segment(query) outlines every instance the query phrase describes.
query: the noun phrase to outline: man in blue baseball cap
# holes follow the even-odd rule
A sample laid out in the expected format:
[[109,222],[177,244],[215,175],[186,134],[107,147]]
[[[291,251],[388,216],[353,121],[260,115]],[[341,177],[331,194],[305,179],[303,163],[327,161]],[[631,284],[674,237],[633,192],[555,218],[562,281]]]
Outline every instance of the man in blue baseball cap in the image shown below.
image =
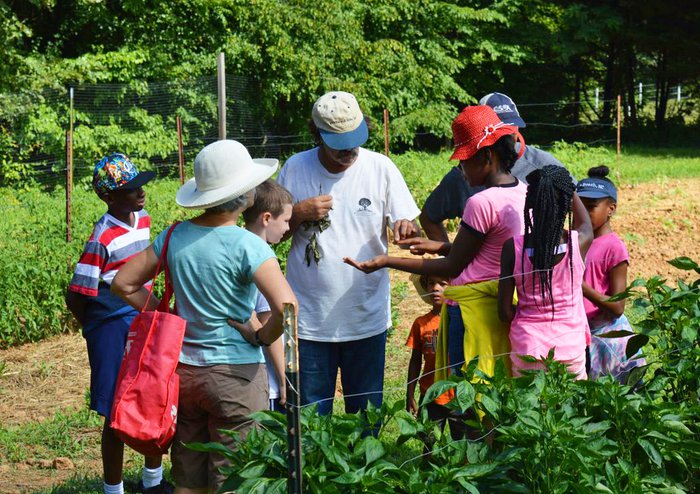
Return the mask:
[[386,269],[365,277],[343,263],[342,257],[367,258],[387,253],[387,227],[392,228],[395,241],[419,234],[415,220],[419,211],[398,168],[388,157],[361,147],[368,140],[368,127],[355,96],[344,91],[332,91],[321,96],[313,105],[310,126],[318,147],[291,156],[281,170],[278,181],[291,192],[295,202],[290,227],[293,239],[287,262],[287,278],[299,300],[298,334],[302,404],[318,403],[318,413],[325,414],[332,412],[338,368],[345,395],[345,409],[349,414],[365,409],[369,401],[380,407],[382,400],[386,337],[391,324],[389,275]]
[[[459,167],[455,166],[446,175],[425,201],[419,219],[426,236],[432,240],[444,242],[448,241],[447,233],[443,225],[444,220],[461,217],[468,198],[480,190],[469,185]],[[527,183],[525,177],[531,172],[549,164],[564,166],[553,156],[547,152],[531,146],[526,146],[525,152],[516,162],[511,173],[521,181]],[[511,98],[502,93],[494,92],[486,95],[479,100],[479,104],[490,106],[497,114],[502,122],[522,128],[527,127],[518,111],[517,107]]]

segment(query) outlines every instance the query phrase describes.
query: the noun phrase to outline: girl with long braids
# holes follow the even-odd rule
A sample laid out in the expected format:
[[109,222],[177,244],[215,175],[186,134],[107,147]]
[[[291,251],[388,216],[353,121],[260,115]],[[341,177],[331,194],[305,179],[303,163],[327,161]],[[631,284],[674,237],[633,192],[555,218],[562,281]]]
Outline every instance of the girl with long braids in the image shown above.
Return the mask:
[[[542,359],[554,348],[554,359],[568,365],[570,371],[580,379],[586,379],[586,359],[585,352],[588,336],[588,326],[583,301],[582,285],[585,266],[584,259],[593,238],[591,222],[584,205],[575,193],[575,187],[568,172],[560,167],[548,165],[527,175],[528,185],[524,211],[525,233],[508,240],[503,245],[499,286],[499,314],[502,320],[510,323],[511,360],[513,375],[520,375],[522,370],[542,368],[542,362],[531,363],[519,358],[525,355]],[[512,306],[513,294],[517,290],[517,307]]]
[[522,212],[525,202],[526,186],[509,173],[519,156],[515,149],[516,138],[521,140],[521,154],[526,146],[516,126],[502,122],[492,108],[485,106],[468,106],[456,117],[452,125],[455,149],[451,159],[459,160],[459,166],[471,186],[486,186],[483,190],[470,197],[466,204],[459,230],[453,243],[432,241],[424,238],[408,239],[398,242],[415,254],[433,253],[446,257],[435,259],[409,258],[379,256],[364,262],[345,258],[345,262],[367,273],[386,267],[419,274],[451,277],[451,282],[443,294],[463,318],[448,317],[447,304],[443,305],[436,358],[435,380],[447,378],[446,364],[460,371],[466,363],[478,356],[478,369],[486,375],[493,375],[497,358],[502,358],[508,369],[510,346],[508,335],[508,325],[498,319],[497,296],[501,249],[504,241],[523,232],[523,219]]

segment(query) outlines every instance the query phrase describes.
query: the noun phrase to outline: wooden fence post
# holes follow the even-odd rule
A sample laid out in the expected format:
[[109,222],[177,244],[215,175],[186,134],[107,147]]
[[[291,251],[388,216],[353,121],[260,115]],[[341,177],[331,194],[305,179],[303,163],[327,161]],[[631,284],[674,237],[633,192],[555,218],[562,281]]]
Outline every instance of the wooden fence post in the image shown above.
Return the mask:
[[384,139],[385,155],[389,157],[389,114],[388,109],[385,108],[383,112],[384,130]]
[[185,180],[184,167],[184,156],[182,138],[182,124],[180,116],[177,116],[176,119],[177,126],[178,146],[178,158],[180,181],[183,185]]
[[619,94],[617,97],[617,156],[619,157],[621,153],[621,97]]
[[287,400],[286,404],[287,420],[288,477],[287,484],[287,494],[302,494],[302,467],[301,444],[300,415],[300,384],[298,362],[298,344],[297,323],[295,305],[291,303],[285,303],[283,307],[283,337],[286,337],[285,346],[286,380]]

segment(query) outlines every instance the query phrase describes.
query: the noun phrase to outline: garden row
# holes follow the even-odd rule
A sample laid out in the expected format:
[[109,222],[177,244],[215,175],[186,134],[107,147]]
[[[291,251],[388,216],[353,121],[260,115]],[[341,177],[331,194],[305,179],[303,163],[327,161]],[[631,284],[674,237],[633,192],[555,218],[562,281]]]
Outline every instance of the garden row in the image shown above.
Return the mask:
[[[319,417],[311,408],[302,410],[303,481],[305,492],[342,493],[452,493],[456,492],[585,493],[672,493],[695,492],[700,486],[700,406],[700,347],[697,340],[700,329],[700,280],[672,288],[657,277],[634,283],[626,295],[632,295],[641,314],[637,343],[644,343],[648,364],[631,377],[631,385],[622,385],[608,377],[595,381],[574,381],[561,364],[547,358],[548,372],[537,372],[515,379],[508,378],[502,364],[493,378],[475,374],[476,361],[471,363],[464,379],[436,382],[426,395],[427,401],[454,387],[456,398],[448,406],[482,415],[484,419],[470,423],[481,432],[479,438],[454,441],[428,420],[425,412],[417,419],[405,411],[405,401],[394,401],[362,414]],[[253,416],[260,426],[232,451],[219,444],[191,445],[196,449],[220,452],[231,459],[230,477],[221,492],[256,493],[287,493],[286,419],[280,413],[260,412]],[[673,266],[700,274],[700,267],[688,258],[674,259]],[[362,437],[370,424],[381,424],[378,437]],[[428,454],[423,454],[422,437],[434,441]]]

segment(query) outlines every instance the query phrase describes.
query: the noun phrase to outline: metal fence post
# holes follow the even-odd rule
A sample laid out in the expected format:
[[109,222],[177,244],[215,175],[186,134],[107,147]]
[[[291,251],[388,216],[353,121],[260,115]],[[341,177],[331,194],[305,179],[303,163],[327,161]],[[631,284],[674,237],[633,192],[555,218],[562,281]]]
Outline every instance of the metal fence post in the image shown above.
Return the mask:
[[66,133],[66,211],[66,242],[72,242],[72,193],[72,177],[73,173],[72,166],[72,131],[68,130]]
[[599,89],[597,86],[595,89],[595,106],[596,110],[598,109],[599,105]]
[[285,303],[283,307],[283,323],[284,333],[286,337],[285,350],[287,402],[286,401],[287,423],[288,478],[287,487],[288,494],[302,494],[302,462],[300,416],[300,385],[298,361],[298,344],[297,323],[295,305],[291,303]]
[[217,65],[217,76],[218,98],[219,126],[219,139],[222,140],[226,139],[226,98],[225,75],[225,62],[224,53],[222,52],[218,54]]

